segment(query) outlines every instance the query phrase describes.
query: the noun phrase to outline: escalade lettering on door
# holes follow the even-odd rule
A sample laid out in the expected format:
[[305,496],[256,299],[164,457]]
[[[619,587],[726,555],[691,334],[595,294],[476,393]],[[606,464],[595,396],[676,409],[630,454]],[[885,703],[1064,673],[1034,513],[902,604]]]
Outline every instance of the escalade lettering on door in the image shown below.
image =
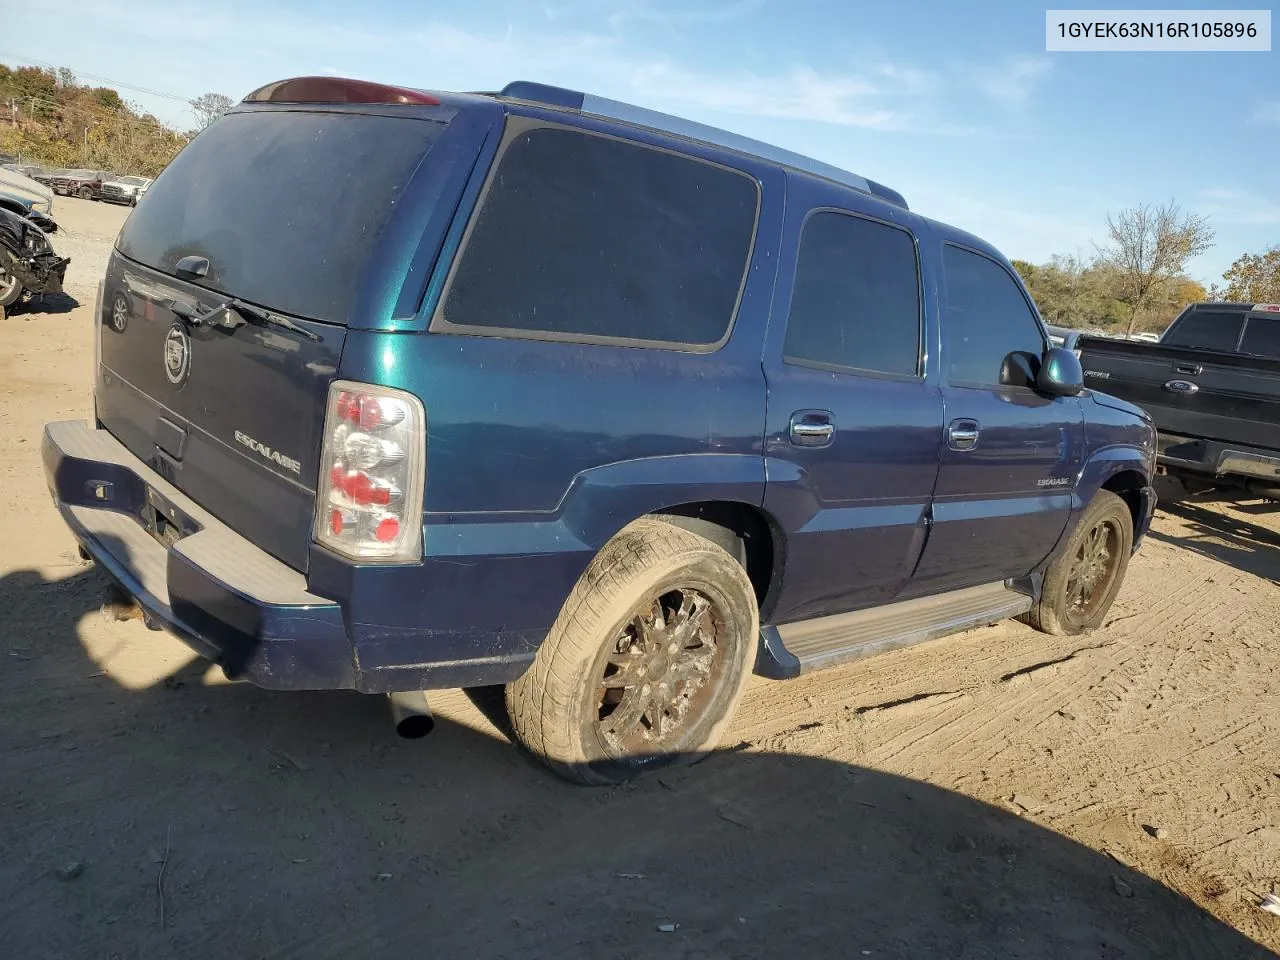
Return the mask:
[[237,430],[235,434],[236,441],[249,448],[263,457],[272,461],[295,474],[300,474],[300,461],[286,456]]

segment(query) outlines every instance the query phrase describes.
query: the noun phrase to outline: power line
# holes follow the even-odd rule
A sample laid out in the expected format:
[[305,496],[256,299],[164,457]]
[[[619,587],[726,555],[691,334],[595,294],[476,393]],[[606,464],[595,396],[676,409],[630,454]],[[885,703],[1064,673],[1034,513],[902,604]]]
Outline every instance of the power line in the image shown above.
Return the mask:
[[[72,70],[76,76],[86,78],[136,92],[180,102],[189,105],[193,98],[185,97],[131,84],[94,74]],[[21,61],[28,64],[56,71],[61,68],[57,65],[6,51],[0,50],[0,57]]]

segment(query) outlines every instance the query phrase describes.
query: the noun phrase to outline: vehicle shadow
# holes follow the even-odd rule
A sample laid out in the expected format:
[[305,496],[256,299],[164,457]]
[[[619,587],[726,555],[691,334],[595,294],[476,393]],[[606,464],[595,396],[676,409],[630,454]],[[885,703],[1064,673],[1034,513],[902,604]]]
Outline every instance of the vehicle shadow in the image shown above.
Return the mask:
[[[1157,540],[1187,549],[1230,565],[1238,569],[1280,583],[1280,533],[1243,518],[1244,511],[1233,505],[1223,512],[1187,501],[1160,504],[1164,512],[1185,522],[1188,527],[1188,535],[1180,535],[1153,529],[1148,535]],[[1280,512],[1280,505],[1268,504],[1271,512]],[[1261,514],[1267,511],[1248,511]]]
[[[727,748],[694,767],[657,771],[626,787],[585,790],[559,781],[510,745],[465,696],[440,695],[437,731],[424,743],[396,740],[382,699],[342,693],[274,694],[243,685],[206,685],[204,664],[186,662],[145,683],[126,680],[114,664],[173,651],[177,642],[133,622],[104,624],[97,609],[107,580],[86,567],[57,582],[27,570],[0,578],[0,605],[8,614],[0,692],[0,792],[8,798],[0,836],[0,923],[10,956],[358,958],[410,951],[445,957],[743,957],[1240,958],[1272,955],[1173,890],[1038,824],[948,790],[875,770],[809,757]],[[494,709],[493,690],[475,697]]]
[[40,314],[56,315],[69,313],[81,305],[80,301],[65,292],[60,293],[36,294],[23,303],[9,308],[8,313],[10,317],[35,315]]

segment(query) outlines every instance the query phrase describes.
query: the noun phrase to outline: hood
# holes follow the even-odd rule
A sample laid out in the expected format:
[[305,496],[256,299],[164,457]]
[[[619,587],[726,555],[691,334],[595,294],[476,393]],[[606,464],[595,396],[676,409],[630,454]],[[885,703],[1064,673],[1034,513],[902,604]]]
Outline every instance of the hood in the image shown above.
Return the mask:
[[1146,421],[1151,422],[1152,418],[1144,409],[1135,404],[1117,397],[1090,388],[1090,392],[1095,403],[1116,410],[1127,413]]
[[48,187],[19,173],[0,168],[0,191],[34,201],[52,201],[52,194]]

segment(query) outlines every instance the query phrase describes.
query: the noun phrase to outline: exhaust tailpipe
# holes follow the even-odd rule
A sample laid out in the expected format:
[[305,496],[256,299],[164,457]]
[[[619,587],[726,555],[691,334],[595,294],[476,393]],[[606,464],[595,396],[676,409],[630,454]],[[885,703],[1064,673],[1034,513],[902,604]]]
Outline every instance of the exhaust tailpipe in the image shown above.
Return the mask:
[[388,698],[396,731],[399,736],[406,739],[419,739],[428,735],[434,729],[434,719],[424,690],[395,692],[388,694]]

